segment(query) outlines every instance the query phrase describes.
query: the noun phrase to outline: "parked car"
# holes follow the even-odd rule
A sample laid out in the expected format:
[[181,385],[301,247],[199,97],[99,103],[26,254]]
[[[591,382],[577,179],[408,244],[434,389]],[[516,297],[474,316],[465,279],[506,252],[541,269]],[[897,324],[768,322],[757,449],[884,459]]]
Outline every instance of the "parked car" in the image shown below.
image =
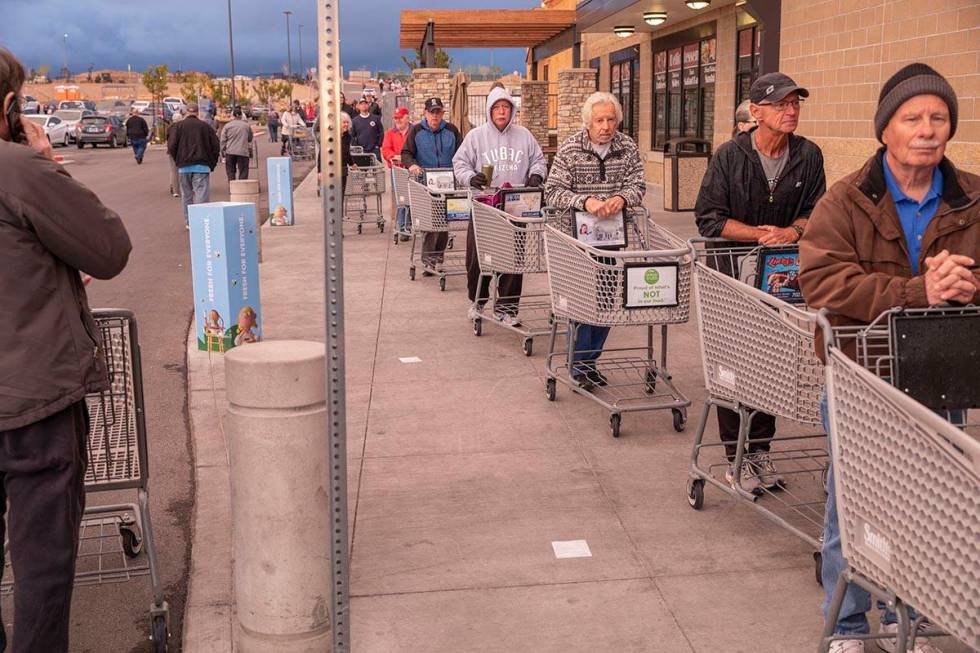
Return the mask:
[[132,102],[130,106],[131,109],[134,109],[141,113],[148,109],[151,103],[150,101],[144,100],[137,100]]
[[22,113],[27,114],[39,114],[41,106],[37,99],[30,95],[24,95],[22,99]]
[[94,113],[96,110],[96,104],[90,100],[63,100],[58,103],[57,109],[60,110],[74,109],[90,111]]
[[58,109],[53,115],[59,118],[67,127],[69,131],[69,138],[73,143],[75,138],[75,128],[78,122],[84,117],[94,113],[86,109]]
[[100,144],[105,144],[112,148],[119,146],[125,146],[127,142],[125,125],[117,116],[96,115],[83,117],[76,125],[75,138],[78,148],[82,149],[86,144],[91,144],[93,148]]
[[125,118],[129,112],[129,104],[122,100],[117,99],[115,100],[105,100],[101,101],[96,104],[98,114],[115,116],[119,118]]
[[251,119],[258,119],[260,116],[269,114],[269,107],[265,105],[254,105],[249,108],[248,114]]
[[162,101],[163,105],[167,107],[170,110],[171,114],[177,112],[186,113],[187,106],[183,99],[178,97],[165,97]]
[[57,145],[68,146],[71,137],[67,124],[60,118],[54,115],[32,114],[23,116],[28,120],[32,121],[42,127],[49,141],[53,145]]

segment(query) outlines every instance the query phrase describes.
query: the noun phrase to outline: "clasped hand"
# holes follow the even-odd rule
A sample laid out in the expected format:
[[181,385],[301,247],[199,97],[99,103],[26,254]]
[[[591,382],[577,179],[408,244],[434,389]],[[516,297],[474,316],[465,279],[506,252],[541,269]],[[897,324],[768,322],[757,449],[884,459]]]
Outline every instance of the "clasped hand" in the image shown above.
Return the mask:
[[597,198],[591,197],[586,201],[585,206],[586,211],[600,218],[607,218],[622,210],[625,204],[625,200],[620,195],[615,195],[603,201]]
[[943,250],[935,256],[926,258],[925,286],[928,302],[930,306],[950,301],[966,304],[972,302],[978,289],[977,281],[973,271],[968,268],[976,263],[972,258]]

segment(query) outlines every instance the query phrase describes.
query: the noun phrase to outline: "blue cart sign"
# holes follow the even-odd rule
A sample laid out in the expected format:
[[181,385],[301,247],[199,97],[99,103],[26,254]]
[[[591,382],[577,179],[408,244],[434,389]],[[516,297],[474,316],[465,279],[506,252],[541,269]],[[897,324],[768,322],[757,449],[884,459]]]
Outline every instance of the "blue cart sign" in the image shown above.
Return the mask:
[[268,201],[270,225],[274,227],[285,226],[292,226],[294,222],[291,161],[291,157],[269,157],[267,161],[267,167],[269,194]]

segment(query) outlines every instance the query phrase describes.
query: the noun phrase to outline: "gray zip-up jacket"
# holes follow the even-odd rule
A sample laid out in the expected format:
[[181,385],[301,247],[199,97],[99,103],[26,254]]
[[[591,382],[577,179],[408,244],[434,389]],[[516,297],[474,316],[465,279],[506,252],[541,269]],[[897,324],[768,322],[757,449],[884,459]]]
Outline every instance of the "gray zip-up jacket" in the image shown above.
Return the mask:
[[[499,87],[492,90],[488,96],[486,106],[487,122],[471,130],[465,137],[453,158],[454,175],[461,187],[467,187],[472,177],[479,173],[484,165],[494,165],[493,179],[488,180],[490,186],[497,188],[508,182],[515,187],[524,186],[530,174],[539,174],[543,181],[547,174],[547,162],[537,141],[527,129],[513,123],[517,108],[508,92]],[[493,104],[502,99],[509,101],[512,107],[511,121],[502,131],[493,124],[491,113]]]
[[0,333],[0,432],[25,426],[52,415],[83,399],[87,393],[107,388],[106,372],[99,351],[101,344],[99,333],[91,316],[79,270],[101,280],[117,276],[125,267],[132,246],[119,215],[104,206],[91,191],[73,179],[60,165],[35,153],[27,146],[0,140],[0,257],[0,306],[3,312]]
[[245,120],[239,119],[235,119],[226,124],[222,130],[220,138],[220,148],[223,153],[227,155],[250,156],[250,149],[249,145],[253,139],[253,134],[250,126]]

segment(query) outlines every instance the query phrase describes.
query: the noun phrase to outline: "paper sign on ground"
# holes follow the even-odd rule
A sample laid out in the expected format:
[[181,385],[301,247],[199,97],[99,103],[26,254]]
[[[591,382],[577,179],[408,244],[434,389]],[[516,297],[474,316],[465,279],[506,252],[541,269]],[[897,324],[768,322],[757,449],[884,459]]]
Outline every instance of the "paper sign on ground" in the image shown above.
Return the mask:
[[552,547],[556,558],[561,559],[572,558],[593,557],[586,540],[572,540],[570,541],[552,541]]

